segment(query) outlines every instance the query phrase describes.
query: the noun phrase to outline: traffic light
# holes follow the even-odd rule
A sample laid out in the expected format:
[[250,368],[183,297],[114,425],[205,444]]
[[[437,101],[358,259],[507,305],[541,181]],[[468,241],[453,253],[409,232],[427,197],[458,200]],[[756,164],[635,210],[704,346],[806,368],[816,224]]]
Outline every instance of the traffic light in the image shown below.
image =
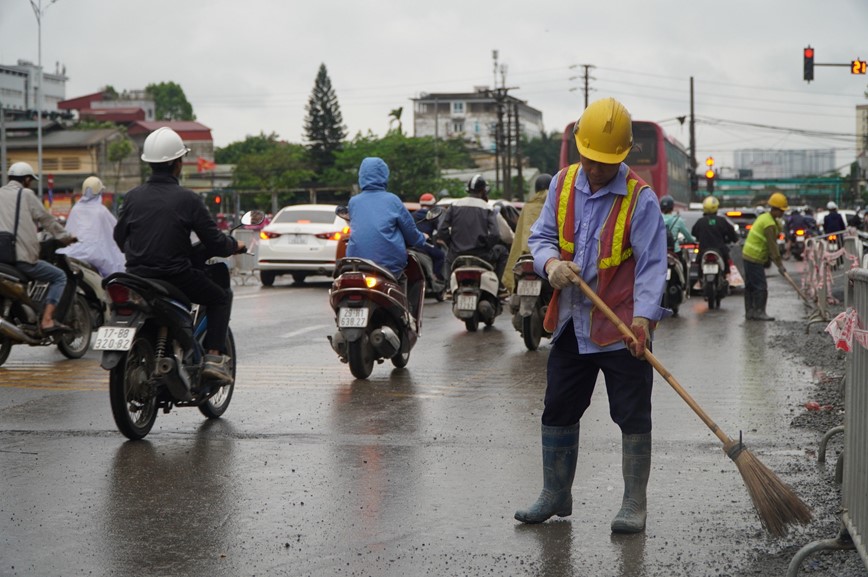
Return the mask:
[[706,181],[706,189],[709,194],[712,194],[714,191],[714,181],[716,174],[712,168],[708,168],[705,173]]
[[857,59],[852,61],[851,62],[851,74],[860,74],[864,75],[868,69],[868,62]]
[[215,204],[219,206],[221,204],[222,200],[221,195],[217,194],[214,198],[214,200]]
[[804,69],[804,81],[811,82],[814,78],[814,49],[809,46],[803,49]]

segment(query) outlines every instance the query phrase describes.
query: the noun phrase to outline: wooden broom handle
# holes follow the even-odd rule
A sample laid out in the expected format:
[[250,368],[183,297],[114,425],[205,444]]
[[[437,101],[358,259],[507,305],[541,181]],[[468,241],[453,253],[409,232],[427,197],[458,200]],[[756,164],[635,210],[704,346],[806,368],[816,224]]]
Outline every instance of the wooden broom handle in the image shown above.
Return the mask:
[[795,290],[801,299],[806,303],[810,304],[808,299],[806,296],[798,286],[794,280],[789,274],[788,272],[782,272],[783,276],[788,282]]
[[[713,433],[726,445],[733,441],[726,435],[675,378],[650,351],[646,348],[644,359],[651,364],[654,368],[671,386],[676,392],[690,407]],[[579,287],[598,309],[604,313],[608,320],[614,324],[625,337],[637,340],[633,332],[586,283],[583,279],[578,277]]]

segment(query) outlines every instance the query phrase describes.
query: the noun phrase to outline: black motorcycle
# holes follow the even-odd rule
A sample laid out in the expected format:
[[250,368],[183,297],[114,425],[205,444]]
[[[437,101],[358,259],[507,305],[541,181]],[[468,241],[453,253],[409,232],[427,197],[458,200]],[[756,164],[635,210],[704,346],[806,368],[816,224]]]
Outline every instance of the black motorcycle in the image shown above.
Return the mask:
[[716,250],[710,249],[703,252],[700,258],[701,274],[700,279],[703,295],[708,304],[709,309],[716,309],[720,308],[720,303],[723,297],[728,293],[729,285],[726,277],[727,265],[721,253]]
[[91,343],[92,321],[88,305],[81,287],[82,270],[64,255],[56,252],[63,244],[55,239],[41,241],[41,258],[59,268],[65,273],[67,281],[55,313],[56,320],[70,327],[72,331],[44,334],[40,327],[40,321],[49,283],[32,280],[14,266],[0,263],[0,334],[0,366],[7,361],[13,345],[24,344],[32,346],[45,346],[56,345],[63,355],[71,359],[83,357]]
[[544,329],[543,324],[547,309],[553,293],[553,289],[549,283],[537,275],[533,267],[533,257],[529,253],[519,257],[513,268],[513,274],[515,282],[515,291],[510,300],[510,307],[513,314],[513,327],[521,333],[525,345],[528,350],[537,350],[542,338],[550,338],[551,334]]
[[666,288],[662,300],[661,306],[673,310],[673,316],[677,316],[681,305],[686,299],[688,295],[687,275],[685,272],[683,263],[678,254],[672,250],[667,250],[667,257]]
[[[159,409],[167,413],[174,407],[197,407],[206,418],[219,418],[227,409],[233,394],[237,353],[231,328],[227,330],[225,352],[232,359],[230,369],[233,380],[228,384],[208,379],[202,375],[205,351],[202,345],[207,327],[207,312],[204,306],[194,304],[178,289],[165,281],[145,278],[127,273],[114,273],[103,282],[111,302],[111,319],[97,331],[93,349],[103,351],[101,366],[110,371],[109,388],[111,409],[116,424],[121,433],[133,440],[144,438],[153,427]],[[226,289],[230,288],[229,272],[225,263],[206,264],[207,256],[202,245],[197,245],[194,266],[203,267],[212,279]],[[243,216],[239,225],[256,225],[264,221],[264,212],[252,211]]]

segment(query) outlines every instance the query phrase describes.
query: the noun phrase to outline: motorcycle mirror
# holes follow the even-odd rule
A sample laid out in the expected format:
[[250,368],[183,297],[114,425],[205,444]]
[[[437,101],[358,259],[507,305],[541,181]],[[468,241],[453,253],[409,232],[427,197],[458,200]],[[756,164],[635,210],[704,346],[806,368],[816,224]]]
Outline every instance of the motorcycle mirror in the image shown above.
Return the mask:
[[425,220],[434,220],[438,218],[442,215],[444,210],[443,207],[433,206],[428,211],[425,216]]
[[335,214],[339,217],[349,222],[350,219],[349,216],[348,206],[341,205],[336,207]]
[[265,219],[265,215],[264,211],[258,210],[252,210],[254,211],[249,211],[242,216],[241,221],[241,225],[258,225],[262,223]]

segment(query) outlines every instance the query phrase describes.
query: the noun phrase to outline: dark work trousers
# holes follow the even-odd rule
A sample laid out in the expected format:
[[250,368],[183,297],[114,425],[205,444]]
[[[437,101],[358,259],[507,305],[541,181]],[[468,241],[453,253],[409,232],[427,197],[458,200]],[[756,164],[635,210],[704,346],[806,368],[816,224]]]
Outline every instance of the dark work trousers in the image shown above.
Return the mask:
[[653,378],[653,367],[644,360],[634,358],[627,348],[615,351],[585,354],[579,354],[572,321],[570,321],[553,345],[549,355],[547,370],[547,384],[542,424],[546,426],[571,426],[578,422],[590,404],[597,377],[601,369],[604,374],[612,420],[619,426],[623,434],[642,434],[651,432],[651,397]]
[[761,264],[754,263],[745,259],[743,260],[745,288],[744,289],[746,296],[766,292],[767,290],[767,283],[765,271],[765,267]]
[[175,286],[193,302],[205,306],[207,310],[207,330],[203,343],[205,351],[216,350],[226,354],[225,346],[231,311],[232,293],[230,289],[222,287],[217,283],[203,270],[191,268],[179,274],[160,278]]

